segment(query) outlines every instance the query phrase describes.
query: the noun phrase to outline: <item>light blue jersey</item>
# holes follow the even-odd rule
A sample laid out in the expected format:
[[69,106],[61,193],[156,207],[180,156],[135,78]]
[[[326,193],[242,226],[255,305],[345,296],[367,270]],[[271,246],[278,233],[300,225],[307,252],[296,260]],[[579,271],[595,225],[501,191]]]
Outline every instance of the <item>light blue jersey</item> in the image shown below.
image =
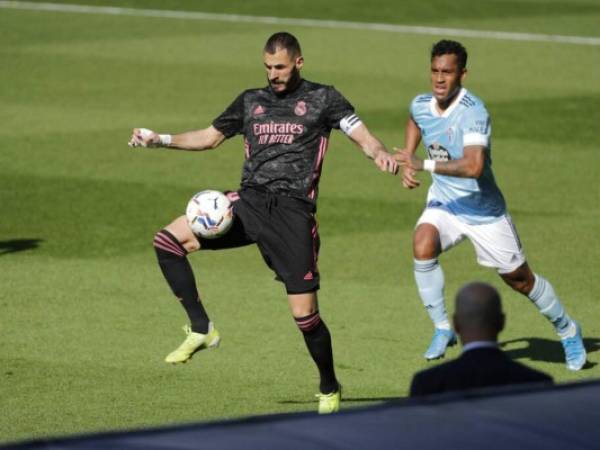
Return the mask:
[[433,181],[428,193],[428,207],[440,207],[445,208],[458,217],[461,221],[471,224],[481,224],[494,222],[506,212],[506,205],[502,194],[496,184],[491,167],[491,127],[489,115],[482,101],[463,87],[450,107],[441,114],[436,110],[436,101],[432,94],[419,95],[412,102],[410,108],[411,117],[420,129],[422,140],[429,158],[438,161],[456,160],[463,157],[465,146],[480,145],[485,147],[485,159],[483,173],[478,179],[453,177],[432,173]]

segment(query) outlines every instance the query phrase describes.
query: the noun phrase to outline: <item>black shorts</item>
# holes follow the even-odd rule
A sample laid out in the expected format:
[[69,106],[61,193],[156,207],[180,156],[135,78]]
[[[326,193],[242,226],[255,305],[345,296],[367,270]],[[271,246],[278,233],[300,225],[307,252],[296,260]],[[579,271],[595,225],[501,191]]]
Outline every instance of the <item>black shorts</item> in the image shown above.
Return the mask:
[[231,229],[224,236],[214,239],[198,238],[202,250],[216,250],[240,247],[256,243],[266,263],[276,273],[276,279],[284,283],[288,294],[298,294],[312,292],[318,290],[320,280],[317,265],[320,242],[314,212],[314,205],[301,199],[277,195],[251,189],[244,189],[238,193],[233,191],[227,193],[233,205],[234,219]]

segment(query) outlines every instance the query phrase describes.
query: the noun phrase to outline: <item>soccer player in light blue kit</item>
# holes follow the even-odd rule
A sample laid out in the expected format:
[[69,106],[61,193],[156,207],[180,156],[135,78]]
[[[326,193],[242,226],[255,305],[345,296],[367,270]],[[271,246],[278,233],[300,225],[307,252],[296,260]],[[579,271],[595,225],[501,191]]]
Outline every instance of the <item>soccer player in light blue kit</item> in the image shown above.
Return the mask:
[[[515,290],[526,296],[553,325],[563,345],[567,368],[571,370],[580,370],[586,362],[586,354],[579,325],[569,317],[550,282],[529,268],[518,235],[506,208],[505,200],[495,181],[491,167],[491,127],[490,118],[483,102],[461,86],[466,74],[467,51],[456,41],[443,40],[433,45],[431,53],[431,75],[432,93],[417,96],[411,103],[405,136],[405,148],[396,153],[396,158],[403,166],[403,186],[410,189],[420,186],[414,172],[424,170],[432,173],[433,182],[429,190],[426,207],[418,221],[414,235],[414,272],[419,294],[435,328],[432,341],[424,356],[429,360],[443,357],[447,347],[456,343],[456,336],[450,325],[444,303],[444,275],[438,260],[439,255],[467,238],[474,246],[479,264],[496,269],[503,280]],[[418,144],[422,140],[429,159],[422,160],[415,155]]]

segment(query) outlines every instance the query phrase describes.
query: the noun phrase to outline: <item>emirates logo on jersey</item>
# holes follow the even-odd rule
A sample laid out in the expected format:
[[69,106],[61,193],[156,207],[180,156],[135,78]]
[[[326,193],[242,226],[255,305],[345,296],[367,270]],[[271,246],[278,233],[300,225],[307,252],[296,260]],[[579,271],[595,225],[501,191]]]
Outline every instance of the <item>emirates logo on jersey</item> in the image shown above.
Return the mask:
[[264,115],[266,111],[264,107],[260,104],[253,108],[252,115],[255,117],[262,115]]
[[307,106],[305,102],[303,101],[298,101],[295,107],[294,112],[297,116],[303,116],[306,114],[307,110]]

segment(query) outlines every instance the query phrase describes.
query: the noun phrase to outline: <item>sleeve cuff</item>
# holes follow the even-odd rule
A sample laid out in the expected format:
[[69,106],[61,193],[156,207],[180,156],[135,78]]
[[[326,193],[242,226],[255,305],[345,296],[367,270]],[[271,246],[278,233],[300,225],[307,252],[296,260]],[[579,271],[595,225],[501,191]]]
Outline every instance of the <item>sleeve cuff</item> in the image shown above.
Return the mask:
[[488,146],[489,140],[489,136],[477,133],[471,133],[463,136],[463,146],[475,145]]

